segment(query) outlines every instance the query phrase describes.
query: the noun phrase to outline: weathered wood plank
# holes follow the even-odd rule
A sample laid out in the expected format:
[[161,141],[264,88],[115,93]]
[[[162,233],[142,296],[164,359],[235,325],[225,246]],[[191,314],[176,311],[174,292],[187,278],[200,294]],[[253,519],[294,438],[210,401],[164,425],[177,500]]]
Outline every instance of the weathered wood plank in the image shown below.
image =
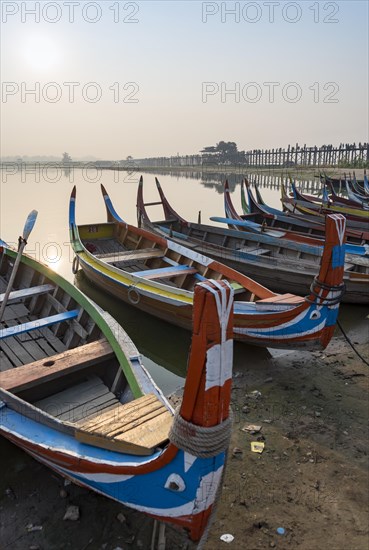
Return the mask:
[[[33,362],[33,356],[29,353],[18,339],[14,337],[10,337],[5,340],[1,340],[1,345],[4,349],[8,346],[14,356],[18,357],[18,367],[27,363]],[[9,358],[9,353],[7,353],[7,354]]]
[[184,265],[180,265],[175,267],[161,268],[136,272],[135,275],[151,280],[154,279],[161,279],[175,277],[180,276],[184,274],[193,274],[197,272],[198,269]]
[[61,420],[65,420],[74,423],[78,421],[82,421],[87,418],[92,414],[96,414],[110,406],[120,404],[116,396],[110,392],[108,392],[96,398],[90,399],[86,402],[82,404],[76,403],[72,403],[69,409],[56,416]]
[[13,369],[13,365],[5,353],[4,350],[0,350],[0,371],[6,371],[10,369]]
[[256,303],[259,304],[268,304],[272,303],[289,304],[294,304],[299,303],[304,301],[304,298],[291,294],[287,293],[285,294],[279,294],[276,296],[263,299],[257,301]]
[[132,251],[121,251],[114,254],[105,253],[101,254],[96,254],[96,257],[108,263],[123,262],[138,260],[144,260],[154,258],[160,258],[164,256],[164,251],[159,249],[151,248],[147,248],[145,249],[140,249]]
[[29,312],[27,308],[22,304],[18,304],[14,305],[7,305],[6,309],[5,309],[3,318],[3,322],[7,322],[16,319],[21,316],[25,316],[29,314]]
[[[69,407],[75,403],[80,404],[79,399],[82,394],[93,396],[97,396],[107,392],[108,390],[99,377],[93,376],[91,379],[58,393],[34,403],[34,405],[42,410],[50,412],[53,416],[57,416],[69,410]],[[88,397],[86,397],[86,401],[88,401]]]
[[136,445],[129,442],[123,441],[119,441],[115,439],[108,439],[104,437],[97,434],[93,434],[81,431],[78,429],[76,429],[75,434],[75,438],[82,443],[122,453],[135,455],[146,456],[151,455],[154,449],[145,447],[140,445]]
[[238,248],[236,251],[236,253],[238,252],[242,252],[254,255],[267,255],[271,253],[271,250],[269,249],[256,248],[251,246],[249,247]]
[[[162,412],[137,426],[133,429],[118,436],[114,437],[107,437],[97,432],[87,432],[80,427],[76,430],[75,437],[81,442],[116,451],[131,454],[147,455],[152,453],[155,448],[167,441],[170,427],[172,423],[172,416],[169,411],[164,408]],[[116,414],[116,408],[112,412]]]
[[153,403],[148,407],[135,409],[129,414],[120,415],[111,422],[99,427],[98,432],[100,434],[110,438],[115,437],[126,432],[160,414],[166,410],[163,404],[157,400],[157,402]]
[[98,411],[90,411],[85,417],[75,421],[75,425],[79,427],[80,426],[84,424],[89,420],[95,419],[98,420],[102,415],[112,411],[113,410],[121,407],[121,405],[119,401],[117,401],[113,404],[100,406]]
[[[11,303],[12,301],[34,297],[47,293],[55,289],[54,285],[46,284],[44,285],[40,285],[23,289],[12,291],[9,296],[8,303]],[[0,303],[2,303],[5,296],[5,292],[0,295]]]
[[[32,361],[38,360],[45,359],[48,355],[44,350],[39,344],[39,339],[34,337],[34,332],[29,332],[31,333],[24,334],[15,338],[18,344],[18,346],[23,348],[29,353],[32,358]],[[8,322],[8,326],[14,326],[14,324],[21,324],[29,322],[32,318],[28,315],[23,317],[18,317],[17,321]]]
[[132,417],[131,415],[130,419],[127,419],[127,422],[123,421],[121,425],[117,424],[113,427],[109,427],[107,432],[101,430],[101,435],[104,435],[109,438],[118,438],[121,436],[125,439],[124,435],[132,432],[142,425],[146,426],[149,422],[155,418],[160,416],[167,411],[167,410],[163,404],[155,406],[152,411],[146,412],[140,416]]
[[[64,313],[67,314],[68,312],[67,308],[62,304],[53,296],[48,294],[46,297],[46,301],[54,308],[56,312],[60,314]],[[80,315],[84,312],[80,310],[78,317],[78,319],[74,318],[71,321],[71,326],[73,329],[81,338],[86,339],[88,336],[88,334],[84,328],[80,325],[78,321]]]
[[64,352],[67,348],[65,344],[56,336],[54,334],[48,327],[44,327],[41,331],[35,331],[36,336],[37,334],[42,338],[44,337],[49,345],[57,352],[60,353]]
[[74,427],[62,422],[48,414],[47,412],[41,411],[33,405],[24,401],[15,395],[1,388],[0,389],[0,399],[4,401],[9,408],[16,411],[23,416],[39,423],[45,425],[62,432],[70,435],[74,435]]
[[9,345],[9,338],[7,342],[3,341],[1,343],[1,348],[4,352],[15,368],[16,367],[20,366],[23,364],[19,357],[15,354],[13,350]]
[[148,394],[135,400],[120,406],[119,410],[116,411],[116,415],[112,415],[109,411],[107,414],[103,414],[97,418],[94,418],[86,422],[83,428],[87,431],[97,431],[103,426],[110,422],[115,422],[120,420],[124,417],[129,415],[133,411],[157,401],[156,395],[152,394]]
[[116,440],[128,442],[150,448],[154,448],[165,442],[168,438],[169,431],[173,420],[171,415],[166,409],[163,413],[142,424],[135,429],[117,436]]
[[28,332],[32,330],[39,330],[46,326],[50,326],[61,322],[70,320],[78,316],[79,310],[72,310],[66,312],[44,318],[39,319],[25,323],[16,326],[5,328],[0,330],[0,339],[6,338],[22,334]]
[[114,353],[109,343],[104,339],[70,350],[68,350],[58,355],[36,361],[25,365],[3,375],[0,375],[0,386],[8,390],[16,392],[22,391],[65,375],[91,366],[114,357]]

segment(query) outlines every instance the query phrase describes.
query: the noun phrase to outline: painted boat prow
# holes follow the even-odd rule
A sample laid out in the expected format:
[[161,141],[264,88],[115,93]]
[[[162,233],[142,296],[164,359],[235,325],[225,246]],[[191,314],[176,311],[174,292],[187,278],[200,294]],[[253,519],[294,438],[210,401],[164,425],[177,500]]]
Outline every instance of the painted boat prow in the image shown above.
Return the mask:
[[322,305],[328,306],[327,321],[322,333],[321,340],[323,346],[326,347],[330,341],[333,335],[338,315],[339,304],[345,291],[345,286],[343,279],[345,256],[346,224],[346,218],[341,214],[331,214],[326,216],[326,238],[318,276],[314,280],[311,286],[311,295],[305,298],[309,302],[315,304],[316,308],[310,312],[310,317],[319,316]]
[[[107,219],[108,222],[115,221],[121,222],[122,223],[126,223],[118,214],[115,209],[110,198],[108,193],[105,188],[103,184],[101,184],[101,190],[105,205],[106,209]],[[142,175],[141,178],[142,180]]]

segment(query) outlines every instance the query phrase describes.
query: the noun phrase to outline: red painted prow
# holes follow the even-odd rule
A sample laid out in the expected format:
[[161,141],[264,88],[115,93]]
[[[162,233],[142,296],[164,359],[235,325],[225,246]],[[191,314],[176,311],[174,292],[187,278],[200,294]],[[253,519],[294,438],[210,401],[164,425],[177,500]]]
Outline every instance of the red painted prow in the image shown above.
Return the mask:
[[[232,378],[233,346],[232,338],[233,330],[233,291],[225,281],[209,281],[199,284],[195,287],[192,342],[183,399],[179,414],[185,420],[194,425],[205,427],[213,427],[226,421],[229,417]],[[213,503],[213,498],[207,507],[197,514],[195,508],[192,515],[183,517],[175,522],[189,530],[191,540],[198,541],[202,536],[212,513]],[[219,485],[214,487],[204,487],[204,500],[208,498],[205,493],[209,491],[209,497],[217,491]],[[191,439],[191,431],[186,430],[185,436]]]

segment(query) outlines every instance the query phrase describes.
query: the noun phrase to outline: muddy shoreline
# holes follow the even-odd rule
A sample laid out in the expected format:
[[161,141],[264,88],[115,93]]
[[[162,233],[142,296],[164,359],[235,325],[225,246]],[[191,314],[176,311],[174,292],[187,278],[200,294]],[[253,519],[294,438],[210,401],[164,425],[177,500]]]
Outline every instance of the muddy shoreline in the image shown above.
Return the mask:
[[[333,550],[367,550],[369,543],[368,514],[368,466],[369,368],[354,352],[340,332],[336,331],[335,337],[325,352],[258,351],[249,362],[245,346],[236,345],[232,405],[234,416],[233,432],[222,496],[205,548],[209,550],[231,548],[253,550],[267,548],[314,550],[322,548]],[[65,485],[61,478],[3,439],[0,443],[0,548],[16,550],[80,550],[151,549],[153,521],[145,516],[74,485]],[[369,331],[368,308],[352,308],[343,312],[340,318],[344,327],[347,316],[355,315],[355,321],[348,335],[356,349],[369,361]],[[182,534],[171,528],[166,528],[166,550],[194,548]],[[78,506],[81,517],[76,521],[63,521],[66,509],[70,504]],[[265,444],[263,454],[251,453],[250,442],[259,440]],[[242,430],[248,423],[262,426],[259,432],[251,434]],[[224,534],[231,534],[234,539],[229,545],[219,539]],[[283,534],[278,534],[277,528],[283,528]]]

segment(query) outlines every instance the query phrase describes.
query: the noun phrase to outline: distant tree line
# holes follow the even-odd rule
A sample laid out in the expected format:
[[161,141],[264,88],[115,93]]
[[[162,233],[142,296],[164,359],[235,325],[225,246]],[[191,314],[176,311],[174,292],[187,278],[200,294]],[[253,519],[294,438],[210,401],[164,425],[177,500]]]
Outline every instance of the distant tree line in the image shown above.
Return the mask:
[[221,141],[214,146],[208,146],[201,150],[203,161],[208,162],[213,162],[219,164],[227,164],[231,165],[240,164],[246,164],[246,151],[238,151],[237,143],[233,142],[229,142]]

